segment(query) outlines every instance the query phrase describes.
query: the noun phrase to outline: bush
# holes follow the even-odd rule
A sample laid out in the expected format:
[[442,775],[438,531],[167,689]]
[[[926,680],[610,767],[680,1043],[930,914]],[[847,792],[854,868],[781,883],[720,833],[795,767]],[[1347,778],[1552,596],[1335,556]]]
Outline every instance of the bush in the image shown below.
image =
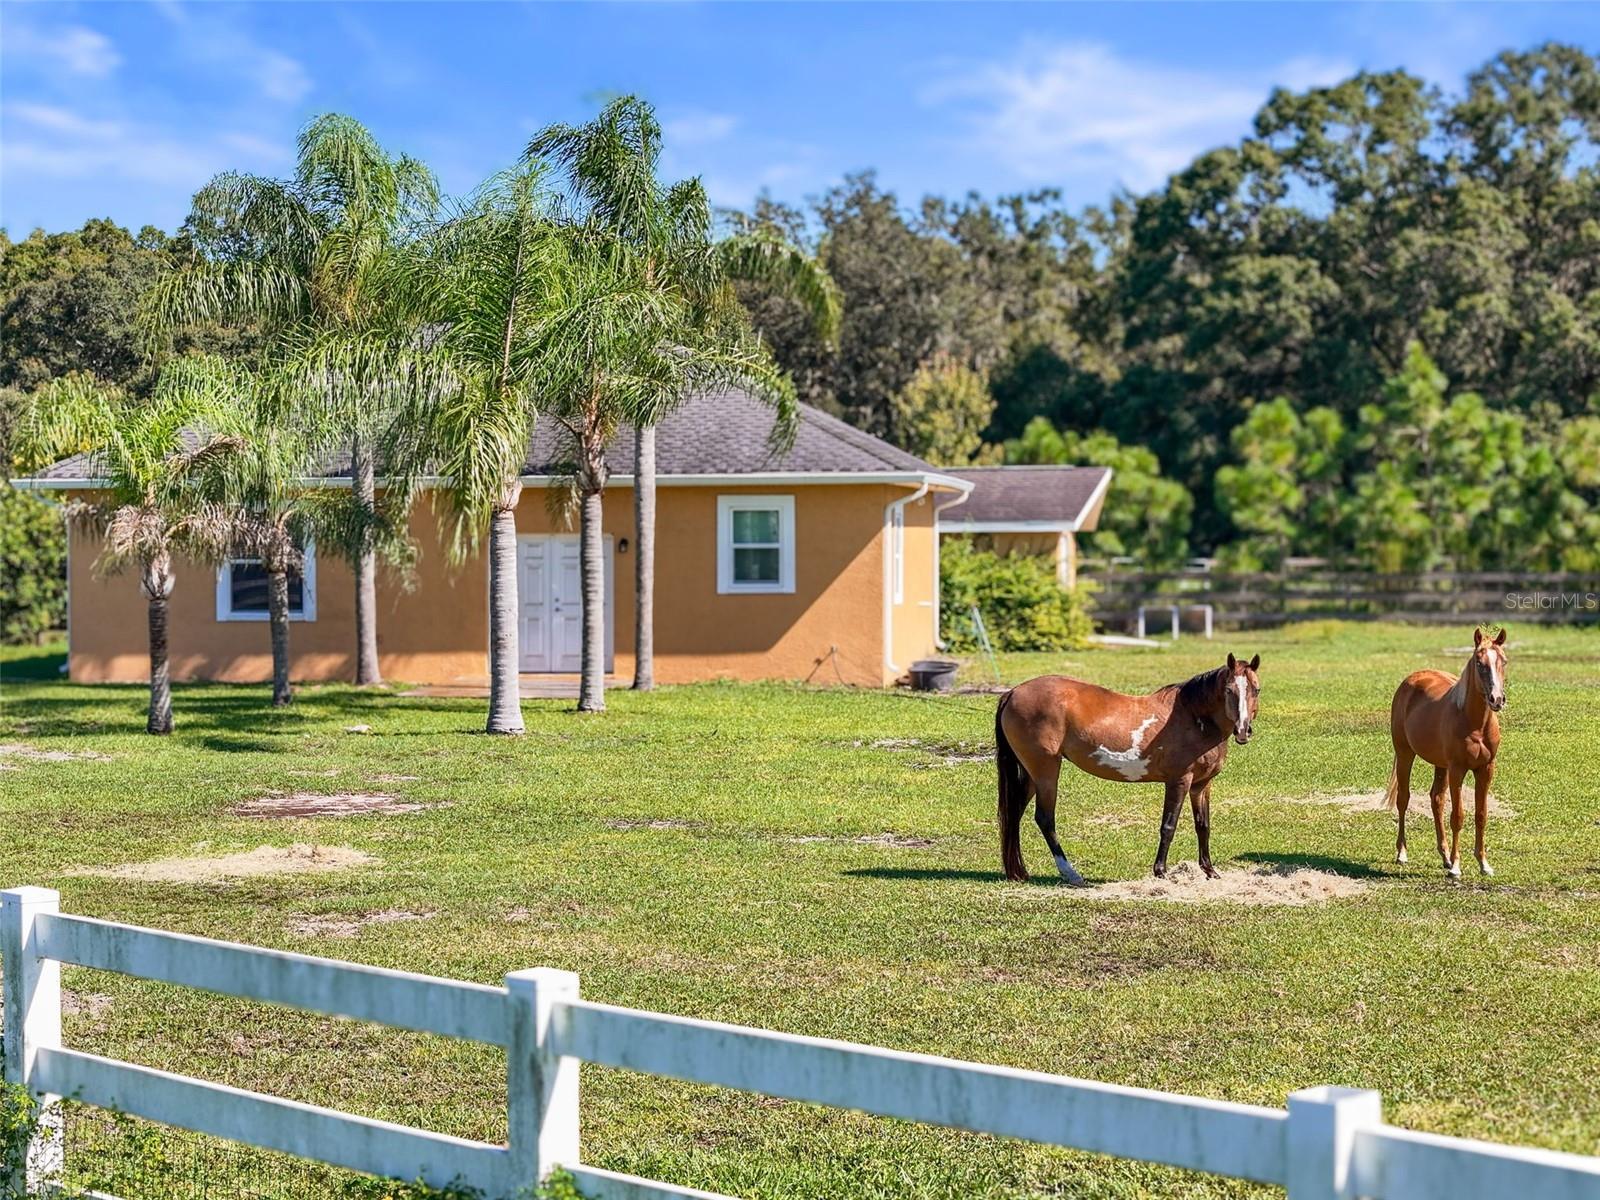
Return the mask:
[[1070,590],[1060,587],[1051,559],[1028,555],[1002,555],[975,548],[967,538],[949,538],[942,541],[940,566],[943,639],[953,651],[969,652],[978,648],[969,610],[975,604],[979,610],[996,651],[1052,651],[1082,648],[1093,631],[1086,584]]
[[35,641],[41,633],[64,626],[66,615],[66,535],[59,510],[28,494],[0,484],[0,643],[19,644]]

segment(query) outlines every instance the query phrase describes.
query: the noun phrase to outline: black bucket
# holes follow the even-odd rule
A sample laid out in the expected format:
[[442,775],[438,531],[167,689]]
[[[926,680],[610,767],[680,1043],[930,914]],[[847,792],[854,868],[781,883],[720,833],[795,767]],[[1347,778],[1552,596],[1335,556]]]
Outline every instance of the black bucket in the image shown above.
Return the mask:
[[913,661],[910,670],[911,685],[914,690],[923,691],[950,692],[953,688],[960,663],[951,660],[935,659]]

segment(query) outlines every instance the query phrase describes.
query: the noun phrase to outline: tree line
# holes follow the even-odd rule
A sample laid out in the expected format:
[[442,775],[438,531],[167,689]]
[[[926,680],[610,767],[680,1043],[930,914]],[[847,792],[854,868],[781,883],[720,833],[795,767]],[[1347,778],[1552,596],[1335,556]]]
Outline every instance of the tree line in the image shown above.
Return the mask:
[[[751,329],[732,281],[761,280],[809,307],[817,337],[831,337],[839,315],[833,285],[813,260],[768,231],[719,237],[700,182],[660,180],[661,128],[647,103],[619,98],[585,126],[551,125],[534,136],[519,162],[458,203],[442,203],[434,177],[420,161],[389,153],[353,118],[324,115],[301,131],[295,176],[280,180],[227,172],[197,193],[181,240],[127,239],[100,225],[84,232],[145,268],[114,314],[89,312],[66,333],[81,335],[97,316],[129,350],[93,366],[26,354],[7,367],[38,373],[35,387],[13,393],[15,450],[30,465],[86,451],[105,487],[68,507],[68,517],[101,537],[100,568],[137,571],[148,609],[151,674],[149,733],[171,732],[167,613],[178,557],[209,566],[240,555],[258,559],[267,578],[274,704],[290,703],[290,585],[309,541],[350,561],[355,573],[357,683],[378,683],[374,576],[380,556],[403,568],[412,551],[409,514],[423,486],[442,493],[451,556],[461,562],[487,544],[490,567],[490,733],[521,733],[514,515],[534,422],[554,422],[568,451],[563,498],[580,527],[583,625],[579,710],[603,710],[603,576],[601,514],[608,446],[624,424],[637,430],[640,662],[634,686],[649,688],[655,423],[693,393],[732,383],[772,402],[775,444],[793,435],[794,390]],[[340,460],[348,462],[349,487],[317,485]]]
[[1360,74],[1333,86],[1272,93],[1239,143],[1203,153],[1156,191],[1072,213],[1053,190],[1003,198],[927,199],[912,212],[869,173],[849,178],[803,210],[764,200],[733,218],[742,227],[779,229],[814,251],[841,288],[845,318],[837,346],[815,345],[795,304],[755,283],[744,296],[801,396],[935,461],[1087,461],[1120,467],[1093,554],[1128,554],[1148,564],[1219,552],[1243,564],[1313,553],[1384,571],[1432,564],[1592,568],[1600,488],[1600,70],[1592,53],[1554,44],[1496,56],[1451,96],[1402,71]]

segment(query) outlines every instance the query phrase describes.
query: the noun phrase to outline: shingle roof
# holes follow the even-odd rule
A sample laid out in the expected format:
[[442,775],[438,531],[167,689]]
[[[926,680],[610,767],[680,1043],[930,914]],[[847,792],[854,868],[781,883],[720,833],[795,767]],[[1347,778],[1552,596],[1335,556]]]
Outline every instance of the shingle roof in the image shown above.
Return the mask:
[[[657,430],[657,471],[661,476],[778,473],[928,473],[937,470],[919,458],[818,409],[802,404],[795,441],[787,452],[775,455],[768,445],[774,422],[772,409],[744,391],[732,389],[694,396],[660,423]],[[561,427],[555,421],[540,420],[530,444],[524,473],[536,475],[555,474],[569,454]],[[33,479],[62,481],[97,478],[91,455],[76,455],[34,473]],[[634,449],[632,429],[619,430],[606,456],[612,473],[631,474]],[[329,477],[348,476],[350,468],[347,454],[331,457],[324,474]]]
[[1092,519],[1112,470],[1104,467],[1039,465],[950,469],[946,473],[976,485],[966,502],[944,517],[941,523],[953,528],[966,524],[987,524],[1064,523],[1078,528]]

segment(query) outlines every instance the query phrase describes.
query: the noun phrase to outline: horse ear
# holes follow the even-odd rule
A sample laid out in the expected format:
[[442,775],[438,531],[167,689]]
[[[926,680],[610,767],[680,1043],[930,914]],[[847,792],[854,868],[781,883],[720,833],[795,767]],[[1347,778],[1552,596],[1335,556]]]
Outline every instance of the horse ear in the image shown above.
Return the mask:
[[1474,648],[1480,646],[1483,640],[1483,632],[1481,628],[1475,628],[1474,637]]
[[1495,646],[1502,646],[1506,643],[1507,631],[1503,626],[1494,639]]
[[1253,657],[1249,664],[1249,668],[1253,672],[1258,670],[1262,658],[1258,652]]
[[1235,670],[1237,665],[1237,661],[1235,656],[1231,651],[1228,655],[1226,664],[1227,668],[1230,672]]

